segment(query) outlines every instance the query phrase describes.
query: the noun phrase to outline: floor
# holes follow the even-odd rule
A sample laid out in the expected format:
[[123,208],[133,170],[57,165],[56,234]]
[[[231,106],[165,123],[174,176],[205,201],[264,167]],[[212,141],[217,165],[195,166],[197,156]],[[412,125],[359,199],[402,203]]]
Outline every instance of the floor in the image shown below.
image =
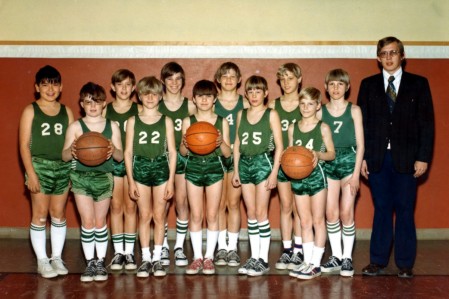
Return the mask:
[[[359,271],[368,263],[369,241],[357,241],[354,252],[354,265],[356,272],[354,278],[343,278],[338,275],[325,275],[310,281],[302,281],[289,277],[287,271],[274,270],[274,264],[281,253],[281,242],[271,242],[270,255],[271,270],[268,275],[260,277],[249,277],[236,274],[238,268],[224,267],[217,267],[217,274],[212,276],[199,275],[195,276],[184,275],[184,268],[171,265],[167,276],[163,278],[150,277],[145,279],[137,278],[133,272],[111,273],[107,282],[80,283],[79,276],[85,266],[79,240],[67,240],[63,257],[70,272],[69,276],[45,279],[36,274],[35,258],[28,239],[0,239],[0,298],[52,298],[56,299],[81,298],[189,298],[277,298],[334,298],[338,299],[379,298],[449,298],[449,265],[447,257],[449,241],[419,241],[418,254],[414,271],[415,277],[411,279],[401,279],[396,276],[397,271],[391,261],[385,276],[373,277],[363,277]],[[242,259],[246,259],[249,253],[248,241],[240,241],[239,248]],[[187,246],[186,254],[191,257],[191,248]],[[108,261],[112,254],[112,248],[108,248]],[[139,253],[135,256],[139,259]]]

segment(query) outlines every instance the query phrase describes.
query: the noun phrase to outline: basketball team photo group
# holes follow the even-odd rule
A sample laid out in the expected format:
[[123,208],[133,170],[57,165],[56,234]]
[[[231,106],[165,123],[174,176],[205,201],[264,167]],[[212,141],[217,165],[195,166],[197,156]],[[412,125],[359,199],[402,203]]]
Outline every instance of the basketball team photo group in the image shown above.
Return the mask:
[[[433,152],[435,129],[433,104],[428,79],[405,70],[406,48],[397,37],[388,36],[379,40],[372,63],[378,65],[379,72],[361,80],[358,94],[351,94],[351,75],[343,67],[323,70],[322,86],[303,85],[303,79],[307,74],[297,62],[281,63],[274,71],[277,81],[269,84],[264,73],[243,74],[237,62],[230,59],[211,71],[210,76],[193,82],[191,90],[186,91],[186,73],[181,62],[168,58],[161,68],[138,79],[126,65],[103,77],[111,79],[108,87],[87,79],[77,94],[62,96],[63,82],[69,81],[50,60],[35,71],[34,87],[29,85],[31,100],[34,92],[35,100],[24,107],[19,123],[19,151],[24,173],[24,188],[30,199],[31,214],[29,236],[36,260],[36,273],[48,279],[73,273],[62,257],[68,233],[66,207],[69,199],[73,198],[79,223],[79,238],[84,270],[79,277],[82,283],[107,281],[111,274],[123,272],[140,278],[169,276],[175,266],[177,275],[216,275],[223,266],[235,270],[235,276],[267,276],[271,269],[297,280],[312,280],[324,275],[339,275],[349,280],[357,272],[368,277],[383,275],[389,263],[395,267],[395,277],[412,279],[417,253],[417,236],[414,213],[420,177],[427,175]],[[356,237],[355,210],[361,184],[367,184],[372,195],[374,210],[369,247],[363,267],[355,269],[353,255]],[[269,251],[272,240],[270,209],[274,192],[279,200],[280,253],[274,260]],[[78,97],[78,108],[65,104],[66,96]],[[239,249],[242,242],[248,242],[248,254],[242,255]],[[270,91],[280,89],[280,97],[270,97]],[[170,206],[174,208],[175,220],[169,221]]]

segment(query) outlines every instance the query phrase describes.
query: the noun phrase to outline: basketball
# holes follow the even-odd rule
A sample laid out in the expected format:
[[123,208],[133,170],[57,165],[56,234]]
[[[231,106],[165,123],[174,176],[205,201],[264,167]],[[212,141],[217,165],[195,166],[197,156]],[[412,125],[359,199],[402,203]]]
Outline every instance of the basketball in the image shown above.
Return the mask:
[[101,164],[106,161],[109,149],[109,140],[100,133],[96,132],[87,132],[82,135],[77,139],[76,144],[76,154],[79,161],[83,164],[87,166],[96,166]]
[[283,154],[281,158],[281,165],[282,169],[287,176],[293,179],[303,179],[309,176],[312,172],[314,168],[313,165],[313,154],[309,150],[302,146],[291,146],[286,149]]
[[206,155],[212,153],[216,148],[216,142],[218,135],[218,131],[212,124],[202,121],[194,123],[187,129],[186,134],[186,141],[188,145],[190,151],[196,154],[201,155]]

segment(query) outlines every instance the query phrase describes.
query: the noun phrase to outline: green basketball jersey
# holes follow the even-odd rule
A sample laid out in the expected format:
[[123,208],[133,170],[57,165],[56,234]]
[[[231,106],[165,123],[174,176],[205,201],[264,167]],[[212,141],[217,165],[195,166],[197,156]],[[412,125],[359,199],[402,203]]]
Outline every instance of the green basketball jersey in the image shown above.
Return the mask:
[[153,124],[146,124],[142,121],[138,115],[135,118],[134,132],[133,143],[133,154],[153,159],[166,153],[167,151],[166,128],[166,116],[162,115],[158,121]]
[[293,145],[297,145],[305,147],[312,150],[322,152],[326,152],[326,148],[322,136],[321,131],[321,127],[322,121],[319,121],[313,129],[307,132],[302,132],[299,128],[299,124],[294,125],[293,136]]
[[326,105],[323,106],[322,115],[322,120],[329,125],[332,131],[332,135],[335,148],[345,148],[352,147],[356,146],[356,141],[354,123],[351,112],[352,103],[348,102],[348,104],[344,112],[341,116],[337,117],[332,116],[329,112]]
[[230,144],[234,144],[236,133],[236,120],[238,112],[244,108],[243,96],[241,95],[240,94],[237,103],[233,109],[229,110],[225,109],[218,99],[216,100],[215,104],[215,108],[214,112],[218,115],[224,118],[226,118],[229,124],[230,138]]
[[301,120],[302,117],[300,112],[299,107],[290,112],[284,110],[281,104],[280,98],[276,98],[274,104],[274,109],[278,112],[281,124],[283,143],[284,148],[288,148],[288,131],[289,125],[295,123],[300,120]]
[[[220,148],[219,147],[215,149],[215,151],[207,155],[198,155],[194,153],[189,151],[189,155],[194,156],[198,156],[208,158],[206,157],[215,156],[222,156],[222,153]],[[221,131],[222,132],[223,123],[223,119],[221,116],[217,116],[216,123],[215,121],[214,127]],[[190,125],[194,124],[194,123],[198,122],[195,115],[191,115],[190,118]]]
[[258,155],[263,153],[270,152],[274,150],[274,139],[270,125],[270,115],[271,109],[267,108],[264,113],[260,120],[255,124],[250,124],[247,119],[247,113],[248,109],[244,109],[243,108],[238,132],[240,143],[240,152],[242,155],[251,156]]
[[[114,169],[113,161],[112,156],[111,158],[107,160],[103,163],[97,166],[87,166],[75,159],[72,160],[72,169],[77,171],[86,172],[112,172]],[[110,120],[106,120],[106,124],[104,129],[102,133],[109,141],[112,137],[112,133],[111,122]],[[87,126],[82,119],[79,119],[79,121],[83,131],[83,133],[90,132],[89,128]]]
[[175,140],[177,150],[179,150],[179,146],[182,140],[182,122],[185,117],[189,116],[188,101],[190,101],[186,98],[185,97],[181,106],[178,110],[174,111],[169,110],[166,106],[164,100],[160,101],[158,109],[158,111],[172,119],[174,124]]
[[67,111],[65,106],[61,104],[59,113],[54,116],[47,115],[42,111],[37,103],[33,101],[34,115],[32,123],[30,146],[31,156],[38,157],[49,160],[62,160],[62,152],[65,139],[65,135],[69,122]]
[[116,122],[120,129],[121,135],[122,147],[125,148],[126,138],[126,122],[129,118],[130,117],[138,114],[138,104],[134,102],[133,102],[130,108],[127,112],[123,113],[117,113],[113,107],[112,103],[109,103],[106,108],[106,116],[104,116],[108,119]]

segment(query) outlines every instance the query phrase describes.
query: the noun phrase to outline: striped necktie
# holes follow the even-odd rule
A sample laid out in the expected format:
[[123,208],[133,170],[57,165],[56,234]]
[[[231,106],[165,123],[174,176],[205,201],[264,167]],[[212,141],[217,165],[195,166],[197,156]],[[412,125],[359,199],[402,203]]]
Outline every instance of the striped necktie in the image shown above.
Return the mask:
[[393,82],[395,79],[395,77],[394,76],[390,76],[388,79],[388,86],[386,90],[386,93],[393,102],[397,101],[396,100],[397,95],[396,92],[395,87],[393,83]]

